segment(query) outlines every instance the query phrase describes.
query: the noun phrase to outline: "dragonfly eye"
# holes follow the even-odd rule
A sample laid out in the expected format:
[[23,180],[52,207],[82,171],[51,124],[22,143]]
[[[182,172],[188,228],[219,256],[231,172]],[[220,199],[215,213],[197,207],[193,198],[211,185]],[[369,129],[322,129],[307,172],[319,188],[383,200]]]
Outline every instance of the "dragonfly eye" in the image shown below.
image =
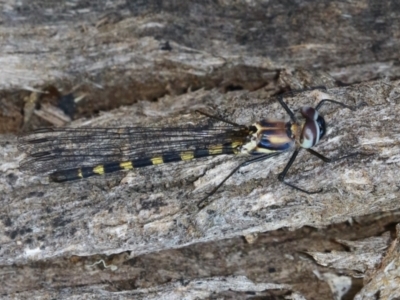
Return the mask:
[[314,108],[310,107],[303,107],[300,111],[302,115],[305,119],[305,121],[301,135],[300,140],[300,146],[307,149],[312,147],[317,144],[324,135],[326,131],[326,126],[324,118],[318,114],[318,113]]
[[320,139],[325,135],[326,131],[326,125],[325,121],[323,117],[319,115],[317,119],[317,124],[319,128],[319,139]]

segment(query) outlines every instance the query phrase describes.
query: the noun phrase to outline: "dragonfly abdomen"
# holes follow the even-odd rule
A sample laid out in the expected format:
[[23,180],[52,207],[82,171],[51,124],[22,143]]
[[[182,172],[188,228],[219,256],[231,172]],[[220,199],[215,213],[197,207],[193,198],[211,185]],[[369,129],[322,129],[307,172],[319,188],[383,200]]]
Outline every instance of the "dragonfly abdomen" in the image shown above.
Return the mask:
[[219,144],[209,146],[205,149],[197,149],[190,151],[173,152],[161,154],[156,156],[143,157],[127,161],[113,162],[106,163],[93,166],[87,166],[76,168],[62,170],[53,172],[49,176],[50,180],[54,182],[63,182],[77,180],[94,176],[102,175],[119,171],[130,170],[149,166],[182,161],[186,161],[198,158],[226,154],[237,154],[241,142],[235,142],[223,145]]

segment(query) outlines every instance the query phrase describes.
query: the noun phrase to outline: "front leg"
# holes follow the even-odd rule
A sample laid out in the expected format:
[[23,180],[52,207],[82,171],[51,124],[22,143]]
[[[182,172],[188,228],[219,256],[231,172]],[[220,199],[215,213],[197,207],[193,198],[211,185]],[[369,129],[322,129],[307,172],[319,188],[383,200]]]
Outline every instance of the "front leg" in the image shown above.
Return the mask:
[[346,158],[356,156],[363,153],[357,152],[351,153],[347,155],[340,157],[332,158],[328,158],[317,152],[309,148],[310,149],[306,149],[309,153],[317,157],[327,163],[335,162]]

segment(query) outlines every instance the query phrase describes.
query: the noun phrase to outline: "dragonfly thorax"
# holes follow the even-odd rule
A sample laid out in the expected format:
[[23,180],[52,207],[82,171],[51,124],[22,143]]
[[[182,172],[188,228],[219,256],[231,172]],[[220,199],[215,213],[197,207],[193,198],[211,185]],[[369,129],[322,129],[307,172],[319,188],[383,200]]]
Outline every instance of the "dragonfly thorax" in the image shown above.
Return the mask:
[[275,152],[282,152],[288,150],[294,146],[295,142],[294,136],[292,133],[292,122],[286,122],[273,120],[269,119],[265,119],[255,123],[250,127],[251,131],[251,136],[250,134],[247,141],[241,148],[241,153],[258,154],[263,154]]

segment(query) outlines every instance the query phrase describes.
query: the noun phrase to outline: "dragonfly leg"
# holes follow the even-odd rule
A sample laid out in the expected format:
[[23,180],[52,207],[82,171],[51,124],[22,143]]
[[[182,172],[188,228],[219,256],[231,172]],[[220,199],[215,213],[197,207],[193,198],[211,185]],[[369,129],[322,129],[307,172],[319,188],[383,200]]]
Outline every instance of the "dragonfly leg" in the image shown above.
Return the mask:
[[270,153],[262,155],[256,157],[246,161],[240,164],[231,171],[216,187],[201,200],[200,201],[197,205],[199,209],[202,209],[207,206],[213,201],[209,200],[209,198],[214,194],[215,194],[220,187],[234,174],[241,168],[250,164],[268,159],[271,157],[281,154],[281,152],[273,152],[275,153]]
[[323,190],[322,189],[315,191],[310,191],[300,188],[297,186],[293,184],[289,183],[284,180],[287,173],[290,168],[295,160],[301,148],[297,148],[293,153],[292,156],[282,172],[278,175],[278,180],[290,187],[296,190],[303,192],[307,194],[312,194],[319,193]]
[[317,157],[327,163],[335,162],[343,159],[359,155],[359,154],[362,154],[358,152],[351,153],[344,156],[334,158],[330,158],[326,157],[319,153],[314,150],[310,149],[306,149],[309,153]]
[[234,122],[228,120],[221,117],[212,115],[205,112],[199,110],[195,110],[195,112],[208,117],[225,123],[232,125],[236,127],[248,128],[246,127],[248,126],[241,125]]
[[345,108],[347,108],[353,111],[354,111],[358,108],[354,106],[350,106],[338,101],[329,99],[323,99],[316,105],[315,109],[318,111],[322,106],[323,105],[327,103],[333,103],[341,106]]

